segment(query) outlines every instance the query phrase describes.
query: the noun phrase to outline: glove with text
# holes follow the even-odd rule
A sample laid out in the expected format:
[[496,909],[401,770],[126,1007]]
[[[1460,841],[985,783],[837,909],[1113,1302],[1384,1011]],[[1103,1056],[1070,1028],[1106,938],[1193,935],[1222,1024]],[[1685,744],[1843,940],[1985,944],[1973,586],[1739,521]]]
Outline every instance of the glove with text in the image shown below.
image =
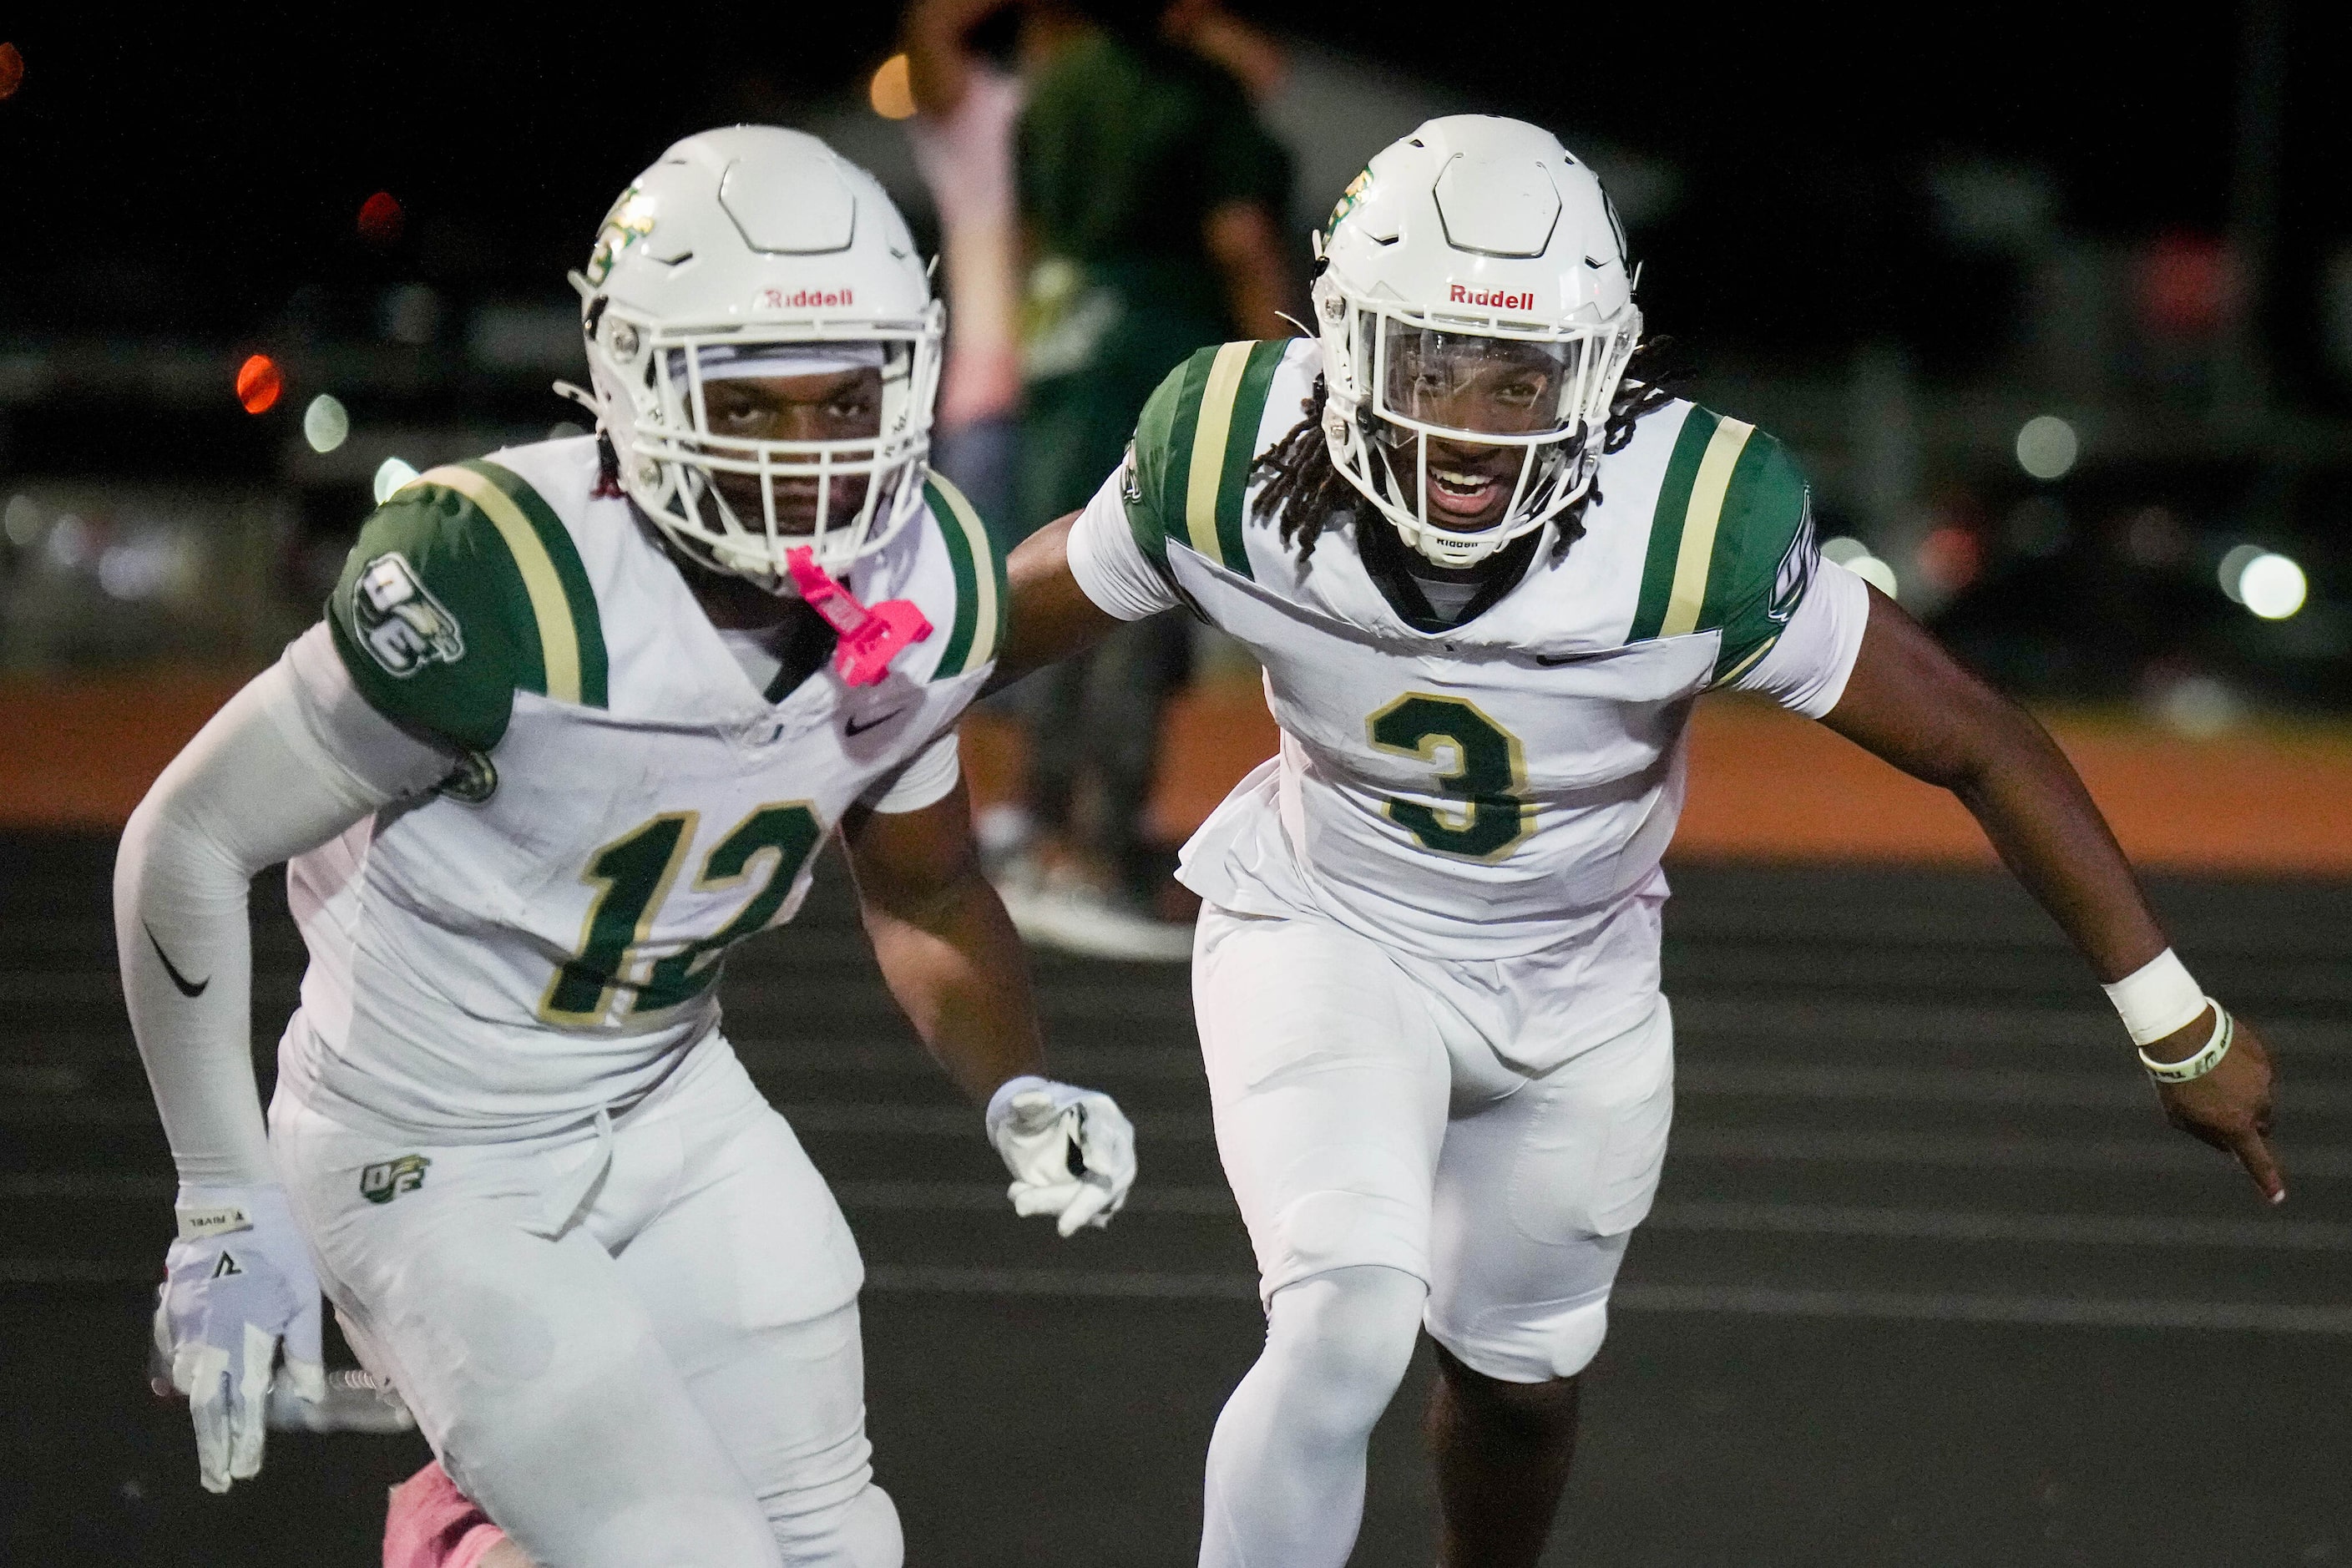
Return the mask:
[[263,1454],[273,1363],[283,1344],[287,1384],[302,1398],[324,1397],[320,1289],[306,1243],[293,1219],[285,1190],[275,1185],[204,1186],[183,1184],[174,1204],[178,1234],[167,1253],[167,1281],[160,1291],[153,1325],[156,1344],[169,1360],[172,1385],[189,1398],[203,1487],[216,1493],[259,1473]]

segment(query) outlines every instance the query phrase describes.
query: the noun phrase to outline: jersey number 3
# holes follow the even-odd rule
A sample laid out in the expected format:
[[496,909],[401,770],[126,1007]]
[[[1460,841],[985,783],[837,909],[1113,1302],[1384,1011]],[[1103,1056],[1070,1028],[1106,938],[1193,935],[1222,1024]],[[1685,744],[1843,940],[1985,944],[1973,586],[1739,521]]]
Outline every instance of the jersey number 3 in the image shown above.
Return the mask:
[[1385,813],[1428,850],[1486,861],[1500,858],[1527,837],[1533,827],[1533,808],[1521,795],[1527,783],[1520,741],[1468,701],[1410,692],[1370,717],[1369,738],[1381,750],[1414,756],[1433,767],[1453,763],[1435,781],[1438,794],[1459,805],[1434,805],[1391,797]]
[[758,881],[755,892],[723,927],[652,962],[641,978],[632,976],[644,965],[638,952],[696,836],[697,812],[664,813],[595,852],[582,879],[600,889],[590,910],[578,952],[560,966],[541,1003],[541,1018],[572,1028],[604,1023],[618,991],[635,992],[628,1011],[647,1012],[676,1006],[706,990],[718,973],[718,960],[729,945],[764,928],[776,916],[803,867],[822,838],[821,824],[804,802],[761,805],[735,826],[707,856],[693,886],[697,891],[714,891]]

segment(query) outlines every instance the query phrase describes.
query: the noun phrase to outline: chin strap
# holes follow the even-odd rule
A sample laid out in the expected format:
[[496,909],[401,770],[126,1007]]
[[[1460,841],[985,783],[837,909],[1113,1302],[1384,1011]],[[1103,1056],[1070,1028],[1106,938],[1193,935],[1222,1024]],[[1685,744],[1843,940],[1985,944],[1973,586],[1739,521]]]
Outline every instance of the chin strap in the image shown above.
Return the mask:
[[927,638],[934,629],[917,605],[907,600],[889,600],[869,607],[863,605],[845,587],[816,563],[811,548],[800,545],[787,552],[786,567],[803,599],[838,634],[833,665],[850,686],[877,685],[886,677],[891,660],[908,645]]

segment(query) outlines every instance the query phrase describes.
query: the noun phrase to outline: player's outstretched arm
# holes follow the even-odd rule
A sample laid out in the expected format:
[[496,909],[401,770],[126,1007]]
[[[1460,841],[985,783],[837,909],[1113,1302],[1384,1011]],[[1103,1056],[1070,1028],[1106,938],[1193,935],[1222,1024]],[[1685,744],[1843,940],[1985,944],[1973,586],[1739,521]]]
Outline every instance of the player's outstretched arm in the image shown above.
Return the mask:
[[1094,647],[1124,622],[1100,607],[1080,584],[1069,563],[1069,540],[1081,513],[1073,512],[1045,525],[1024,540],[1007,558],[1009,605],[1007,635],[989,689],[997,689],[1029,673]]
[[[282,1341],[288,1377],[299,1394],[321,1395],[319,1287],[269,1153],[250,1057],[248,885],[260,870],[326,841],[410,785],[425,784],[447,771],[448,760],[372,713],[352,690],[320,626],[232,700],[168,767],[132,816],[119,848],[114,886],[119,963],[128,1011],[178,1170],[177,1225],[154,1326],[175,1386],[190,1398],[203,1484],[217,1492],[258,1472],[272,1366]],[[372,784],[361,773],[393,775],[390,784]]]
[[1109,1096],[1048,1080],[1024,949],[994,889],[982,875],[966,786],[960,780],[946,796],[917,810],[892,813],[859,807],[845,816],[842,830],[866,926],[883,977],[927,1047],[959,1088],[985,1110],[988,1131],[1015,1179],[1009,1195],[1021,1215],[1051,1214],[1065,1237],[1089,1224],[1100,1226],[1122,1205],[1135,1174],[1132,1128]]
[[[2063,928],[2106,985],[2137,975],[2170,952],[2168,942],[2109,827],[2064,754],[2030,715],[1965,670],[1908,615],[1874,589],[1859,656],[1825,724],[1911,775],[1950,790],[1975,816],[2003,861]],[[2234,1154],[2270,1202],[2284,1198],[2284,1184],[2268,1145],[2274,1076],[2267,1054],[2252,1030],[2190,992],[2189,1021],[2141,1047],[2151,1063],[2185,1063],[2222,1045],[2221,1058],[2201,1075],[2156,1086],[2169,1121],[2200,1140]]]

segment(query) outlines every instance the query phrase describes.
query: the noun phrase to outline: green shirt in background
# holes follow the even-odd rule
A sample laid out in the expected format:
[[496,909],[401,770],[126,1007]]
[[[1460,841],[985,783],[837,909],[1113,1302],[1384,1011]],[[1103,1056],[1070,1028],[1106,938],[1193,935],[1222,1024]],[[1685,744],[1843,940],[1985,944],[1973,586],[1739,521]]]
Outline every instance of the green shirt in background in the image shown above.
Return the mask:
[[1018,506],[1009,531],[1015,539],[1084,504],[1118,461],[1144,403],[1162,378],[1196,349],[1234,336],[1223,282],[1203,246],[1202,222],[1217,207],[1240,199],[1259,201],[1277,220],[1288,209],[1288,156],[1261,126],[1241,85],[1225,70],[1185,50],[1097,31],[1065,47],[1033,80],[1016,135],[1021,212],[1035,257],[1023,321],[1025,386]]

